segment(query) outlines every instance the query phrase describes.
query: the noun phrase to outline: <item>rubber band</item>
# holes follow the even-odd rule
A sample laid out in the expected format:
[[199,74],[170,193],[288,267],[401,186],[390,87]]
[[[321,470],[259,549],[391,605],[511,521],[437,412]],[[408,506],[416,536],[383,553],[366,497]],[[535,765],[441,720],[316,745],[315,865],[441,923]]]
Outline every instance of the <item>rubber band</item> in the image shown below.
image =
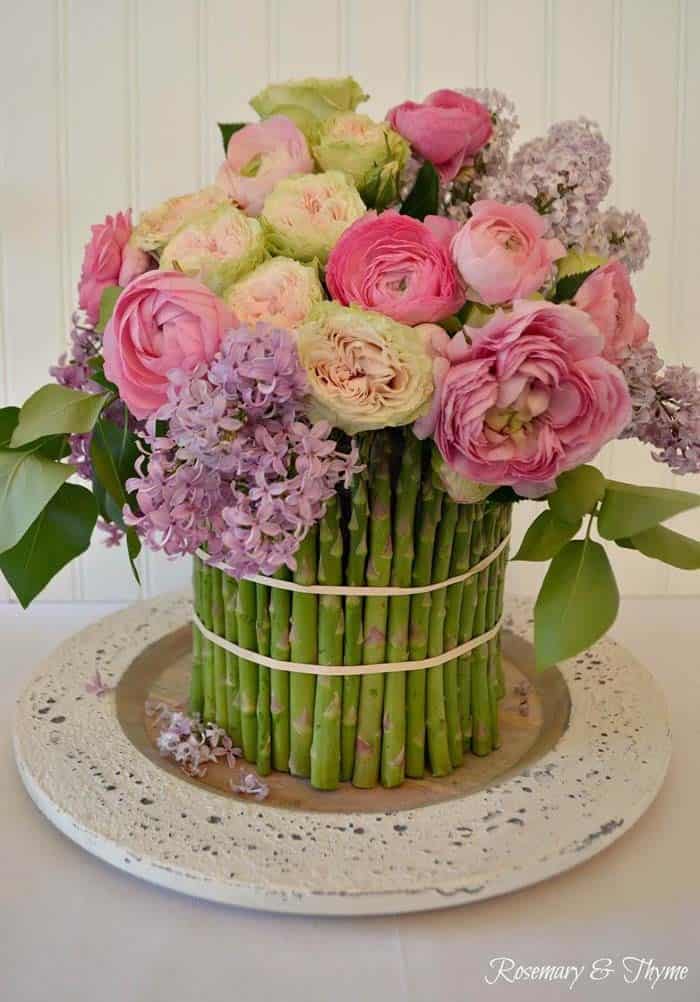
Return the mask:
[[[276,589],[307,594],[358,597],[398,597],[430,593],[465,581],[479,573],[495,561],[511,540],[509,532],[495,549],[475,565],[463,573],[439,582],[421,586],[401,587],[397,586],[377,587],[365,586],[305,585],[290,581],[259,575],[245,576],[244,580]],[[198,549],[196,555],[207,563],[209,556],[205,550]],[[227,572],[225,566],[212,561],[210,565]]]
[[502,626],[502,616],[493,627],[484,633],[438,655],[416,661],[383,663],[371,665],[336,665],[332,666],[279,660],[242,647],[212,632],[202,623],[197,614],[193,613],[192,622],[204,638],[227,651],[255,664],[272,669],[307,674],[332,676],[347,675],[365,675],[401,671],[408,671],[438,667],[467,653],[495,638]]

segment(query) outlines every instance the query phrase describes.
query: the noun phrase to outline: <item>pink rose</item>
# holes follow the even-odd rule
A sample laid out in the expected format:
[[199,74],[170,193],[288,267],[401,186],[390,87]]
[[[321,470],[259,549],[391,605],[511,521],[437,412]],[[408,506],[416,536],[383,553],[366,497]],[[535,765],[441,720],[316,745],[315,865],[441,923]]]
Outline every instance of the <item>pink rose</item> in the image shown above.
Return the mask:
[[619,261],[612,261],[595,270],[581,285],[573,301],[575,306],[584,311],[591,317],[602,334],[605,342],[603,352],[604,357],[615,364],[621,363],[627,348],[637,346],[647,340],[649,333],[649,325],[643,317],[636,312],[636,297],[631,285],[626,267]]
[[462,277],[472,292],[484,303],[491,305],[527,297],[541,287],[549,274],[553,261],[565,255],[566,251],[559,239],[545,239],[543,235],[546,227],[545,219],[528,205],[505,205],[492,200],[481,200],[472,205],[470,218],[454,237],[451,247],[452,256]]
[[354,304],[382,313],[402,323],[412,325],[439,320],[451,315],[464,304],[466,296],[448,251],[449,243],[457,224],[447,219],[429,216],[422,222],[394,211],[387,211],[379,215],[369,212],[345,230],[330,254],[326,272],[326,282],[331,296],[345,305]]
[[135,279],[118,298],[114,312],[106,328],[103,341],[105,375],[118,386],[121,396],[134,416],[142,420],[154,414],[167,399],[168,375],[177,369],[190,373],[201,361],[210,361],[218,350],[225,331],[234,326],[234,319],[228,307],[201,283],[178,272],[156,271]]
[[483,104],[454,90],[442,89],[432,93],[421,103],[406,101],[387,112],[387,119],[392,128],[405,138],[420,157],[431,162],[437,169],[443,182],[451,182],[465,164],[486,145],[492,135],[492,123],[489,111]]
[[95,324],[99,317],[100,299],[105,288],[112,285],[124,286],[135,277],[152,268],[155,264],[147,254],[128,243],[132,230],[130,209],[126,212],[119,212],[113,217],[108,215],[103,223],[91,226],[92,237],[85,249],[78,289],[80,307],[86,312],[90,323]]
[[290,119],[282,115],[275,115],[259,123],[248,125],[234,133],[228,141],[227,158],[217,174],[216,184],[250,216],[260,215],[265,198],[279,180],[292,175],[310,173],[315,169],[305,137]]
[[536,497],[553,489],[557,475],[590,460],[606,442],[617,436],[631,419],[631,401],[622,372],[600,355],[604,340],[588,315],[571,306],[519,300],[509,312],[499,310],[483,328],[466,328],[452,339],[434,329],[432,340],[438,401],[429,415],[417,423],[416,433],[423,438],[432,432],[440,452],[451,469],[473,481],[514,486],[522,495]]

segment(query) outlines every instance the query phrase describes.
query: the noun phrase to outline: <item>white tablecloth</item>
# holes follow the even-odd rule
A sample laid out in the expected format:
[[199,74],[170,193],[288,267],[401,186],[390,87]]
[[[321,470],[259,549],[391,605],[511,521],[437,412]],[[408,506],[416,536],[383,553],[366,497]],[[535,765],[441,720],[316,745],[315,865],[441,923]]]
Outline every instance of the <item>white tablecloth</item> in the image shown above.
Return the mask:
[[[14,699],[36,662],[65,636],[117,607],[100,604],[38,606],[27,614],[12,606],[0,606],[0,727],[3,761],[0,809],[0,998],[6,1002],[215,1002],[219,999],[235,1002],[374,1002],[445,1002],[583,999],[587,1002],[653,998],[671,1002],[700,999],[700,884],[698,771],[700,736],[700,615],[698,598],[626,600],[615,634],[653,670],[667,696],[673,729],[674,755],[666,784],[648,814],[613,847],[572,872],[509,896],[441,912],[394,918],[360,919],[306,919],[262,914],[203,903],[142,883],[89,856],[47,823],[25,794],[13,764],[10,734]],[[498,956],[521,965],[584,965],[585,970],[570,992],[564,981],[497,980],[489,961]],[[653,990],[642,969],[636,982],[625,984],[625,957],[689,967],[685,981],[659,982]],[[610,976],[592,982],[589,969],[602,958],[610,958]],[[637,965],[628,960],[628,979]]]

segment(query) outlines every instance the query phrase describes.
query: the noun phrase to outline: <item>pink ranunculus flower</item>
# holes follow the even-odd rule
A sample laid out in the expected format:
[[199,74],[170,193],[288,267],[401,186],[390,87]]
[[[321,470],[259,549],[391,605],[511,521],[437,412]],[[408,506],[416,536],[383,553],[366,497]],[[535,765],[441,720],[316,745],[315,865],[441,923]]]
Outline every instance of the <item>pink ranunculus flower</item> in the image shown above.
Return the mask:
[[453,180],[463,166],[481,150],[490,139],[493,127],[490,114],[485,105],[454,90],[442,89],[432,93],[421,103],[407,101],[392,108],[387,114],[387,119],[392,128],[405,138],[418,156],[433,163],[444,183]]
[[491,305],[527,297],[541,287],[546,280],[553,262],[567,254],[563,244],[557,239],[545,239],[544,234],[546,227],[545,219],[526,204],[508,205],[491,200],[480,200],[472,205],[470,217],[453,239],[451,247],[452,256],[462,277],[474,298]]
[[588,314],[593,320],[604,338],[603,356],[616,365],[621,362],[628,348],[637,346],[646,341],[649,335],[649,326],[646,320],[636,312],[636,297],[631,285],[627,269],[622,262],[614,260],[595,270],[581,285],[573,301],[574,305]]
[[167,401],[168,374],[178,369],[190,374],[200,362],[211,360],[218,350],[225,331],[236,325],[228,307],[203,284],[178,272],[156,271],[135,279],[118,298],[114,311],[104,333],[103,346],[105,376],[117,385],[121,396],[134,416],[142,420],[152,415]]
[[132,230],[130,209],[105,218],[105,222],[91,226],[92,236],[85,249],[78,289],[80,307],[86,312],[89,322],[93,324],[98,321],[101,296],[106,287],[114,285],[124,286],[134,278],[155,265],[149,255],[128,243]]
[[275,115],[261,122],[248,125],[234,133],[229,140],[226,159],[217,174],[216,183],[241,208],[250,216],[260,215],[265,198],[279,180],[293,175],[313,172],[314,166],[305,136],[291,120],[283,115]]
[[440,320],[452,314],[464,304],[466,295],[449,253],[449,243],[457,227],[456,223],[441,217],[429,216],[422,222],[394,211],[388,211],[379,215],[370,211],[344,232],[330,254],[326,272],[328,290],[333,298],[345,305],[355,304],[384,314],[404,324],[413,325]]
[[416,433],[422,438],[432,433],[441,455],[452,470],[475,482],[511,485],[523,496],[537,497],[554,489],[556,476],[593,458],[605,443],[617,436],[631,419],[631,401],[622,372],[600,355],[604,340],[589,316],[572,306],[518,300],[510,312],[499,310],[483,328],[466,328],[452,339],[434,329],[432,344],[437,399],[429,415],[416,423]]

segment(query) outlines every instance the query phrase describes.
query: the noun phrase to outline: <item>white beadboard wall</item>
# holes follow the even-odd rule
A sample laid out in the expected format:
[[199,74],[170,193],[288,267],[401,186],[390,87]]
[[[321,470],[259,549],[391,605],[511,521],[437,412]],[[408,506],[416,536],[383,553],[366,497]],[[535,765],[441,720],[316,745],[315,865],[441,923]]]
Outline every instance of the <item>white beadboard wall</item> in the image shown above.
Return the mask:
[[[405,97],[419,98],[440,86],[492,86],[508,92],[519,108],[522,139],[538,134],[551,120],[585,114],[598,120],[614,146],[614,204],[643,212],[653,234],[652,257],[636,288],[663,354],[700,366],[700,320],[696,283],[700,268],[700,63],[700,0],[392,0],[71,0],[0,0],[0,55],[2,208],[0,238],[0,405],[19,402],[35,387],[61,350],[89,225],[124,206],[137,212],[171,195],[208,184],[222,155],[216,120],[241,120],[250,114],[246,100],[269,80],[299,75],[353,73],[373,96],[366,109],[377,117]],[[98,546],[54,581],[42,598],[49,600],[129,599],[138,595],[121,552]],[[624,551],[615,552],[621,589],[628,594],[700,594],[700,575],[678,573]],[[665,485],[674,479],[639,446],[618,442],[601,460],[608,475]],[[182,584],[188,576],[187,560],[173,563],[149,553],[142,560],[143,592],[148,595]],[[516,563],[510,572],[513,591],[533,592],[541,568]],[[678,521],[686,530],[700,535],[700,518],[694,514]],[[532,512],[523,504],[516,515],[519,534]],[[679,478],[679,486],[700,490],[700,478]],[[0,602],[11,597],[2,584]]]

